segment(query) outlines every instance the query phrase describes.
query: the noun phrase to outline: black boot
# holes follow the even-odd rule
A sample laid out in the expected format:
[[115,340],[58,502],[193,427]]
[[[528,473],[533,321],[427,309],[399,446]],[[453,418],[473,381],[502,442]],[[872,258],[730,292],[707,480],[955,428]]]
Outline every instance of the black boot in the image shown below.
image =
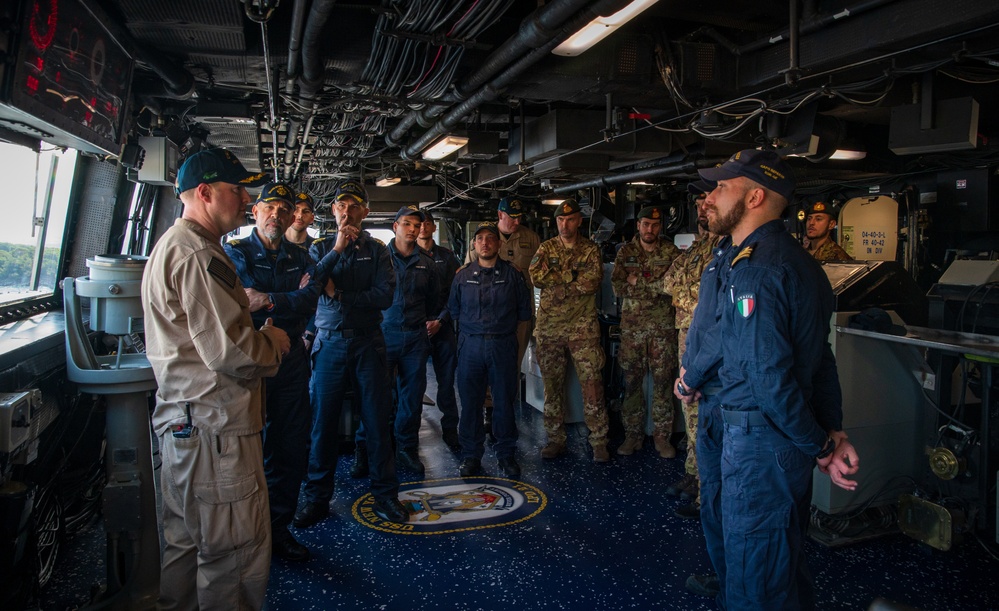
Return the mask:
[[367,450],[365,445],[358,444],[355,449],[354,458],[355,456],[355,461],[350,470],[350,476],[353,478],[363,478],[369,476],[369,466]]

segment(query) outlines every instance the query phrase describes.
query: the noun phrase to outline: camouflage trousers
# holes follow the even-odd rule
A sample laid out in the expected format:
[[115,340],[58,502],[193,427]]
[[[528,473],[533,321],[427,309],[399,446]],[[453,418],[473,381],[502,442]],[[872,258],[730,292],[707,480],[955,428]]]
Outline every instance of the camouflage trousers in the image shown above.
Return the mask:
[[572,341],[556,338],[537,337],[536,353],[544,384],[544,427],[550,443],[565,444],[566,433],[564,425],[566,364],[572,359],[580,382],[584,408],[584,420],[589,432],[589,442],[593,448],[607,445],[608,420],[603,391],[602,368],[605,362],[604,354],[598,338]]
[[670,435],[673,429],[674,411],[672,384],[675,378],[677,359],[677,337],[675,329],[644,330],[637,332],[622,329],[618,359],[625,378],[625,397],[622,408],[622,418],[626,435],[644,435],[645,417],[645,400],[643,388],[647,371],[651,371],[653,381],[651,407],[654,435]]
[[[685,469],[687,473],[698,477],[696,454],[695,450],[696,446],[698,423],[698,403],[695,401],[689,404],[683,403],[682,405],[683,413],[686,420],[687,433],[687,457],[685,463]],[[684,353],[688,328],[682,328],[678,330],[678,354],[679,362],[682,362],[682,357]]]

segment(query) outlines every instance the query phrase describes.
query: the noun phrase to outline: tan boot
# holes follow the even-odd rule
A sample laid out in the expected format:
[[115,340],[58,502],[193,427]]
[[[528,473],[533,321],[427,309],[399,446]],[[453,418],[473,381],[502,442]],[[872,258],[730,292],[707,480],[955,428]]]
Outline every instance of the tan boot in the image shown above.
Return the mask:
[[668,436],[664,435],[655,435],[654,438],[656,450],[662,458],[674,458],[676,455],[676,450],[670,442]]
[[636,451],[641,450],[644,442],[644,437],[637,434],[633,435],[628,433],[624,442],[617,448],[617,454],[625,456],[631,455]]
[[595,463],[604,463],[610,461],[610,456],[605,444],[600,445],[593,447],[593,459]]
[[549,442],[541,451],[541,457],[544,459],[552,459],[564,453],[566,448],[564,443]]

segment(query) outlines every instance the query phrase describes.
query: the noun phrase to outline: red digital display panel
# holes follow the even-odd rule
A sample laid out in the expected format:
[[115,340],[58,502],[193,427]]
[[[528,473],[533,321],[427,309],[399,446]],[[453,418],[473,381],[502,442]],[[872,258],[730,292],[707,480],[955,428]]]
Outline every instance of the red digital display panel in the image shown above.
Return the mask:
[[[14,129],[18,122],[34,128],[44,140],[85,150],[117,154],[121,141],[134,61],[92,11],[84,7],[80,0],[30,0],[25,7],[13,74],[6,84],[5,105],[12,108],[0,111],[0,118],[14,119]],[[20,116],[12,117],[14,110]]]

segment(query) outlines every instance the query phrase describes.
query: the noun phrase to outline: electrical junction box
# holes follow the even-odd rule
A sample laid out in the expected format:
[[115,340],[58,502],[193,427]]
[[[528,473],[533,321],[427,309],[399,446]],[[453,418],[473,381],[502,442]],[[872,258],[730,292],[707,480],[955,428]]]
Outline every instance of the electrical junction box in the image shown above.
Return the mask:
[[0,452],[10,453],[19,449],[25,442],[30,440],[31,434],[32,407],[36,403],[40,403],[41,397],[40,393],[37,389],[15,393],[0,393]]
[[137,142],[145,151],[144,161],[138,171],[138,182],[161,186],[171,186],[175,184],[178,170],[179,152],[176,146],[166,137],[158,136],[156,137],[140,137]]

